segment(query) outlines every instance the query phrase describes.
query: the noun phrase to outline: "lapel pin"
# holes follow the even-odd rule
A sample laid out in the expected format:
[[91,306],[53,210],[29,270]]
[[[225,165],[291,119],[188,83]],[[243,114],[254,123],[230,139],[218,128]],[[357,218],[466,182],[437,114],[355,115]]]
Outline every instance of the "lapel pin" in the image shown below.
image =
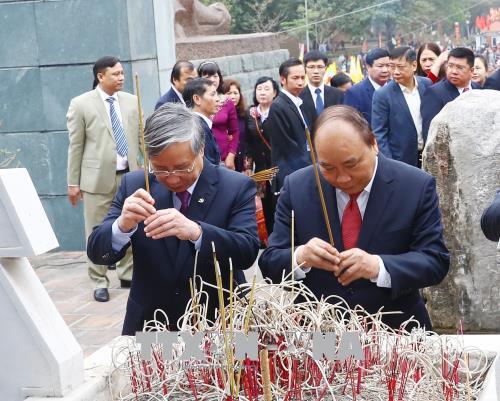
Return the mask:
[[203,204],[205,200],[204,198],[199,198],[198,201],[198,203]]

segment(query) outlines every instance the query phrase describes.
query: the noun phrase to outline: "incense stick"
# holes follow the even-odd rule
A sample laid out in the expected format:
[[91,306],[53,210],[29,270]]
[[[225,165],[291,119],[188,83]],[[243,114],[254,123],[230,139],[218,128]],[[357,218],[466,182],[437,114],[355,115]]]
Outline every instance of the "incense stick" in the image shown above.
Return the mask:
[[148,159],[145,146],[144,130],[143,121],[143,115],[141,99],[140,92],[139,77],[137,73],[135,74],[136,94],[138,103],[139,123],[139,130],[141,146],[142,151],[144,160],[144,165],[143,165],[145,181],[146,191],[150,194],[149,178],[149,174],[147,164]]
[[330,243],[333,248],[334,246],[334,241],[327,209],[322,187],[319,174],[316,157],[313,147],[311,136],[309,129],[306,126],[305,130],[308,143],[310,149],[310,153],[314,171],[315,175],[316,183],[320,199],[324,217]]

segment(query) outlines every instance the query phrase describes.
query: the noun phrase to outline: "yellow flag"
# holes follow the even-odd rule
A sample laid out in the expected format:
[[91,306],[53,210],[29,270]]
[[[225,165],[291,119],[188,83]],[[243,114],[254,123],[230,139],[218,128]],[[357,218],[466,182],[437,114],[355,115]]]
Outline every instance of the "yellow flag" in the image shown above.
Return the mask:
[[335,61],[328,66],[325,72],[324,79],[324,84],[329,84],[331,79],[337,72],[337,67]]

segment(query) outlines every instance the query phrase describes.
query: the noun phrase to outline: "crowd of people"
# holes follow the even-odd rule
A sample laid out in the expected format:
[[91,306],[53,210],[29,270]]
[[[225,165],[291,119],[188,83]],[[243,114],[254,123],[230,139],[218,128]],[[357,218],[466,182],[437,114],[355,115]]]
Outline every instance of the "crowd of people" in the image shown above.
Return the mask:
[[[380,309],[403,312],[383,319],[394,328],[410,317],[430,329],[431,323],[419,290],[438,283],[447,275],[449,264],[434,178],[419,168],[431,121],[447,103],[469,90],[487,88],[500,90],[500,69],[487,76],[487,59],[463,47],[444,52],[432,42],[415,49],[404,45],[390,50],[374,48],[365,55],[366,77],[355,85],[346,73],[335,74],[328,85],[324,83],[329,58],[321,51],[308,51],[302,60],[291,57],[279,66],[279,83],[267,75],[256,79],[249,108],[239,81],[224,76],[216,61],[206,60],[196,67],[188,60],[178,60],[172,68],[169,91],[161,96],[146,122],[144,136],[150,174],[138,170],[138,113],[135,96],[122,92],[124,73],[119,59],[105,56],[94,64],[95,89],[72,100],[69,110],[68,195],[73,206],[83,196],[90,278],[95,282],[94,299],[103,302],[109,300],[107,266],[117,265],[123,287],[131,286],[123,333],[134,335],[159,307],[165,311],[168,326],[174,329],[189,300],[193,266],[204,281],[215,285],[214,246],[219,261],[223,284],[227,289],[232,265],[237,283],[244,281],[243,271],[254,263],[260,246],[266,248],[258,260],[263,275],[277,281],[292,271],[318,296],[340,295],[353,307],[359,304],[372,313]],[[499,194],[481,224],[488,238],[499,241]],[[249,176],[275,167],[279,169],[275,179],[255,183]],[[257,230],[256,199],[262,203],[266,230]],[[209,288],[208,314],[212,316],[216,307],[217,294]],[[128,259],[133,249],[133,277],[121,261]],[[317,156],[317,170],[311,162]]]

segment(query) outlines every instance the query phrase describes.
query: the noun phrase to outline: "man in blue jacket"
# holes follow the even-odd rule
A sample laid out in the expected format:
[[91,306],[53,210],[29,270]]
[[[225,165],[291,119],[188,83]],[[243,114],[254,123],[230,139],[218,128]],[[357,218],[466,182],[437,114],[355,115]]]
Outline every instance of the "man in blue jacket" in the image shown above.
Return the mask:
[[182,96],[185,87],[188,81],[197,77],[197,73],[192,63],[185,60],[179,60],[173,65],[170,79],[171,87],[165,94],[160,97],[155,106],[155,110],[157,109],[166,103],[185,103]]
[[414,75],[417,67],[416,52],[408,46],[394,48],[390,54],[390,61],[394,79],[373,94],[371,126],[376,138],[379,149],[385,156],[414,166],[421,167],[420,156],[424,146],[424,141],[422,135],[422,119],[420,111],[421,99],[427,87],[432,84],[430,79]]
[[[330,243],[319,197],[312,165],[290,174],[286,179],[276,209],[274,230],[269,240],[269,246],[258,260],[263,275],[280,282],[283,272],[288,273],[295,267],[295,277],[303,282],[317,297],[334,295],[342,296],[353,309],[358,304],[372,314],[380,310],[399,313],[385,315],[382,320],[395,329],[412,316],[429,330],[432,326],[419,289],[440,283],[447,273],[449,266],[449,255],[443,240],[443,231],[434,178],[425,172],[401,162],[389,159],[380,154],[373,134],[363,116],[351,107],[343,105],[327,108],[318,118],[314,144],[317,153],[322,185],[335,244]],[[291,228],[291,211],[295,212],[295,250],[292,261],[290,236]]]
[[345,93],[344,104],[354,107],[361,112],[369,124],[371,123],[372,104],[372,100],[374,92],[384,86],[390,78],[389,52],[386,49],[376,48],[370,51],[366,56],[365,60],[368,74],[366,78],[353,86]]
[[[114,263],[123,257],[128,247],[132,246],[134,257],[134,272],[123,329],[123,335],[134,335],[136,331],[142,330],[144,322],[154,318],[156,309],[162,309],[168,317],[166,323],[170,330],[175,329],[191,297],[189,281],[196,274],[206,282],[216,286],[215,272],[212,254],[212,243],[216,249],[224,287],[229,288],[229,264],[231,259],[235,269],[234,278],[239,282],[244,281],[243,271],[252,265],[257,255],[259,244],[255,215],[255,200],[256,190],[254,182],[244,175],[209,163],[204,157],[204,134],[197,116],[182,105],[167,103],[157,110],[148,118],[145,128],[145,139],[150,165],[150,193],[146,192],[144,172],[136,171],[125,175],[107,216],[101,225],[97,226],[89,237],[87,252],[93,263],[104,264]],[[203,286],[209,297],[207,306],[208,318],[213,320],[215,309],[218,305],[217,290],[212,287]],[[194,256],[198,251],[197,264]]]

